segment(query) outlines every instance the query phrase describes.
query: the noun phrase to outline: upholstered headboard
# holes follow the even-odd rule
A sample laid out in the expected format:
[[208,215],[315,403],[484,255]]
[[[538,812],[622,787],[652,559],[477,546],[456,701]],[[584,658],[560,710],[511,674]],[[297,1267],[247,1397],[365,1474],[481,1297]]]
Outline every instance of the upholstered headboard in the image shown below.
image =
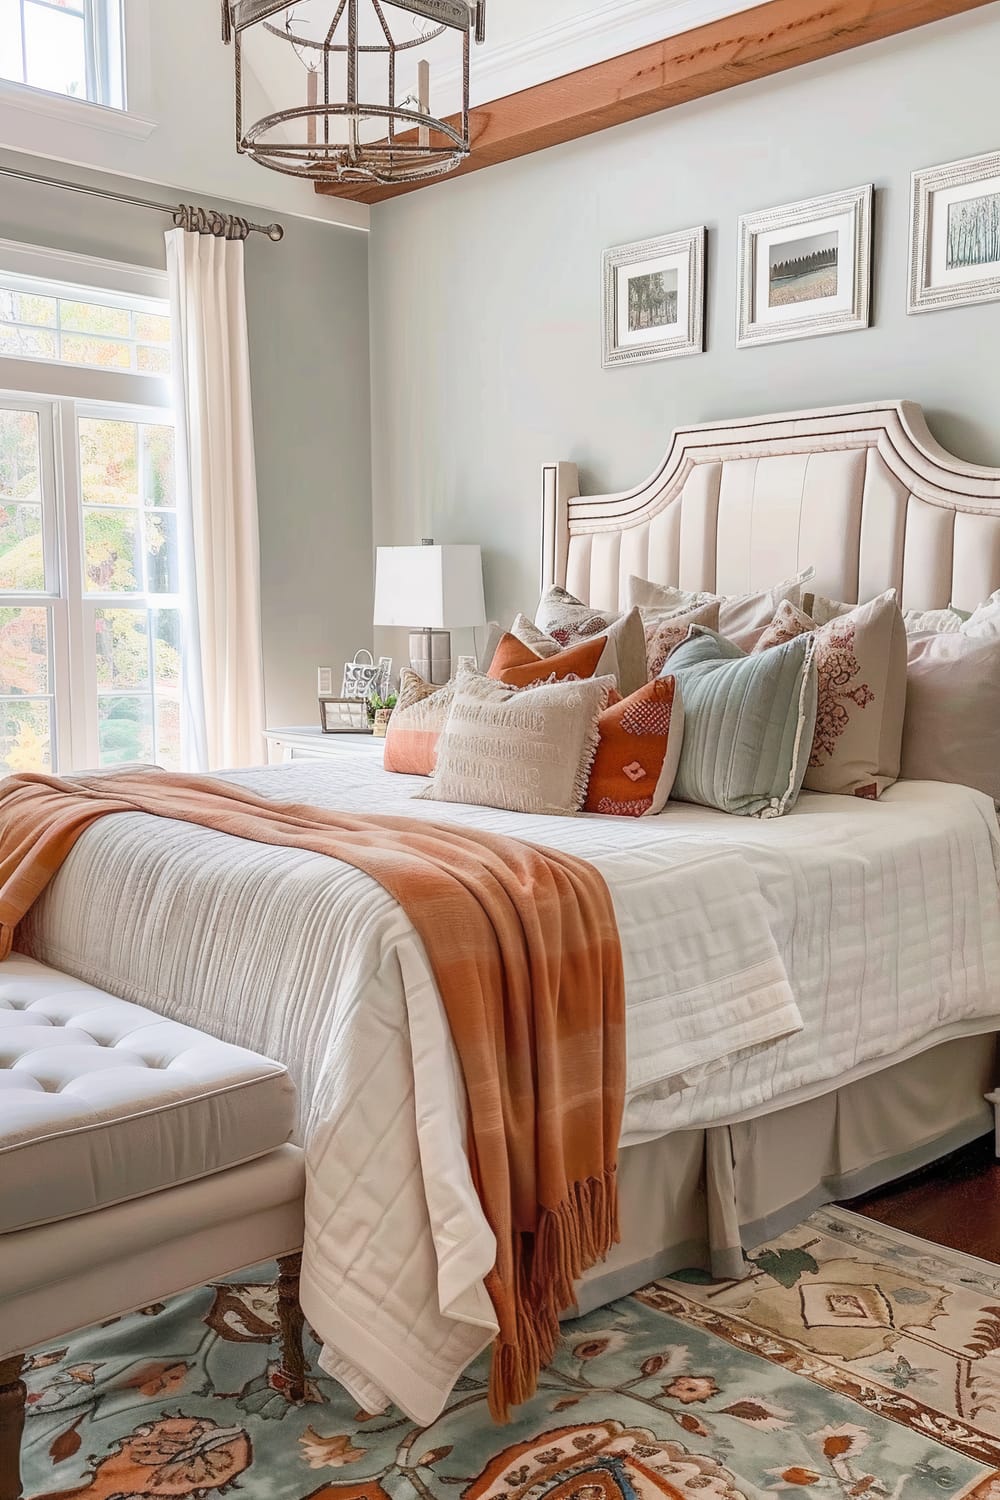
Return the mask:
[[767,587],[814,563],[816,591],[853,603],[895,586],[906,608],[974,607],[1000,587],[1000,470],[973,466],[948,454],[931,436],[919,405],[894,401],[778,415],[677,429],[658,472],[636,490],[614,495],[581,498],[574,463],[547,464],[543,472],[543,586],[558,582],[585,601],[601,607],[618,607],[625,578],[631,573],[688,589],[736,593]]

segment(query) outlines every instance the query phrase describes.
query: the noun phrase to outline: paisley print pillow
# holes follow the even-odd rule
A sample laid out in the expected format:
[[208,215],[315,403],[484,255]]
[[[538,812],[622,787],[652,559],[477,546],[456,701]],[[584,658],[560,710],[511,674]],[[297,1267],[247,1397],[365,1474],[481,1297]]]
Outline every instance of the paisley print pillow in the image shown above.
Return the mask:
[[894,589],[864,605],[858,606],[819,627],[811,617],[787,601],[782,603],[754,650],[762,652],[807,632],[815,632],[815,655],[818,679],[818,707],[812,749],[803,785],[808,790],[875,798],[898,779],[906,698],[907,651],[905,627]]

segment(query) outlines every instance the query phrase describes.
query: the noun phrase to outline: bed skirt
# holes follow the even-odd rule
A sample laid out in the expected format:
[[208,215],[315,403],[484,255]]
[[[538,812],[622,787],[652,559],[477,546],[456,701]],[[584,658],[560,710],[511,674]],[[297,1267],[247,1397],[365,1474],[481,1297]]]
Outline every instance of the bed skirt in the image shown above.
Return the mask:
[[795,1225],[821,1205],[862,1194],[916,1170],[993,1130],[993,1112],[983,1097],[996,1078],[996,1037],[992,1034],[954,1040],[820,1097],[740,1123],[680,1132],[622,1150],[619,1167],[622,1243],[582,1280],[575,1312],[583,1314],[625,1295],[653,1279],[687,1267],[704,1267],[721,1279],[744,1275],[744,1253]]

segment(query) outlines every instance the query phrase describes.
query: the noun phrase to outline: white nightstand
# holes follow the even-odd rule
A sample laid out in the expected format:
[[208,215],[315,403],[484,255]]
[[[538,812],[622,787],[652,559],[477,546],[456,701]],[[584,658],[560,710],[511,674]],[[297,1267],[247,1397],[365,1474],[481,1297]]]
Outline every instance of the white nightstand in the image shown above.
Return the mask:
[[265,730],[270,763],[305,759],[312,760],[330,759],[346,752],[363,752],[381,760],[384,747],[384,739],[361,733],[343,733],[327,734],[317,727],[307,726],[294,726]]

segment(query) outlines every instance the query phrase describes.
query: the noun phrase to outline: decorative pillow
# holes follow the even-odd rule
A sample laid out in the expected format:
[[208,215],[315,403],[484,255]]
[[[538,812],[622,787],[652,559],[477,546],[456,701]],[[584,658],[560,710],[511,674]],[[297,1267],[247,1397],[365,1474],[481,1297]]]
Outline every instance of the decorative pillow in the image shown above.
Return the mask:
[[511,686],[522,687],[551,680],[560,681],[569,676],[588,678],[594,676],[598,663],[604,654],[605,637],[587,641],[550,657],[543,657],[519,641],[514,635],[506,633],[501,640],[487,674],[491,679]]
[[[948,608],[928,611],[906,610],[902,612],[905,628],[908,634],[932,632],[941,633],[958,633],[970,617],[952,606]],[[817,625],[824,625],[857,609],[859,605],[830,599],[821,595],[806,593],[803,597],[801,608]]]
[[584,810],[593,813],[634,817],[661,812],[670,795],[680,757],[684,722],[682,700],[673,677],[662,677],[603,711],[599,721],[600,740],[592,768]]
[[[590,608],[564,589],[553,585],[541,599],[535,619],[534,626],[565,648],[600,634],[607,637],[607,654],[599,665],[598,675],[615,674],[621,692],[627,696],[647,681],[641,616],[633,609],[623,614]],[[515,627],[514,633],[524,639]]]
[[584,803],[599,738],[599,718],[606,708],[613,679],[606,677],[550,683],[519,690],[473,673],[460,678],[439,750],[437,769],[428,789],[417,794],[423,799],[489,806],[528,813],[571,814],[578,812]]
[[746,655],[740,647],[704,627],[692,626],[688,639],[674,652],[669,665],[684,702],[685,725],[680,761],[672,792],[674,798],[745,816],[777,817],[790,810],[798,796],[806,768],[816,720],[817,686],[813,637],[807,634],[757,655]]
[[956,783],[978,789],[1000,802],[1000,650],[995,640],[971,638],[962,634],[923,633],[909,638],[906,712],[903,733],[901,775],[905,778]]
[[452,705],[456,683],[454,679],[445,686],[433,686],[407,667],[401,670],[397,704],[390,719],[384,746],[384,768],[389,771],[406,774],[429,775],[433,772],[437,755],[438,742]]
[[656,622],[651,619],[651,612],[670,611],[716,602],[720,605],[719,632],[749,651],[761,632],[769,624],[779,604],[785,600],[800,606],[803,585],[811,580],[815,570],[811,567],[768,590],[736,596],[722,596],[709,592],[693,593],[632,576],[628,579],[625,590],[626,605],[640,607],[645,625]]
[[807,632],[815,632],[819,692],[816,728],[804,784],[807,790],[875,798],[898,778],[906,691],[906,633],[893,589],[818,628],[812,618],[785,602],[754,650],[759,653]]
[[679,610],[673,613],[658,613],[644,625],[644,637],[646,645],[647,669],[650,679],[659,677],[672,652],[688,637],[689,626],[697,624],[713,630],[719,630],[720,605],[717,600]]
[[[647,682],[645,647],[641,615],[638,610],[634,610],[613,620],[607,629],[605,650],[594,675],[613,675],[621,692],[627,696]],[[518,614],[511,627],[511,633],[540,656],[549,657],[564,649],[563,642],[544,632],[523,614]],[[590,636],[580,635],[579,639],[566,644],[577,644]]]
[[982,639],[996,639],[1000,634],[1000,591],[996,591],[965,620],[962,626],[962,633],[968,637]]

